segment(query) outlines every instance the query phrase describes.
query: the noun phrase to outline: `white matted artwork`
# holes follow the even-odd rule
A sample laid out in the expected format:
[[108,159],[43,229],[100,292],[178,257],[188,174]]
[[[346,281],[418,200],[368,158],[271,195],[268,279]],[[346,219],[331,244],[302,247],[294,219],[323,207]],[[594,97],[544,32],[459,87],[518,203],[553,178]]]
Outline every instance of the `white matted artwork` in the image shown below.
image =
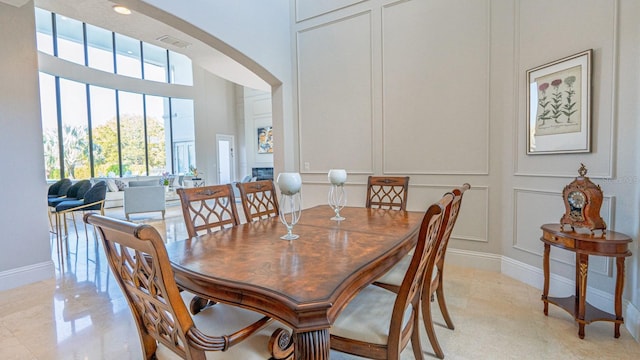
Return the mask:
[[531,69],[527,71],[527,154],[549,154],[590,152],[590,139],[591,105],[590,97],[591,81],[591,65],[592,49]]

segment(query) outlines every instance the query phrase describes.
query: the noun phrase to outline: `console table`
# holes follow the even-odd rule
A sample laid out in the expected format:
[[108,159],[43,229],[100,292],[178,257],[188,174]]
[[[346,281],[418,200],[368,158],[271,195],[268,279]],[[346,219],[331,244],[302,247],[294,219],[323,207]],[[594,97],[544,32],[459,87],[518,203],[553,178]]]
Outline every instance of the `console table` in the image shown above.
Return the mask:
[[[579,325],[579,337],[583,340],[585,325],[595,321],[610,321],[614,323],[614,337],[618,338],[620,334],[620,326],[623,322],[621,300],[624,281],[624,267],[625,257],[630,256],[631,252],[627,248],[632,239],[624,234],[612,231],[603,231],[602,234],[583,233],[572,231],[565,231],[560,224],[546,224],[541,226],[544,235],[540,239],[544,244],[543,266],[544,276],[544,285],[542,297],[544,304],[544,314],[548,316],[548,304],[550,303],[558,306],[572,315]],[[615,315],[601,310],[586,302],[587,280],[589,255],[596,255],[616,258],[616,281],[614,303]],[[576,267],[575,271],[576,281],[575,295],[563,298],[548,297],[549,285],[549,257],[551,245],[571,251],[576,253]]]

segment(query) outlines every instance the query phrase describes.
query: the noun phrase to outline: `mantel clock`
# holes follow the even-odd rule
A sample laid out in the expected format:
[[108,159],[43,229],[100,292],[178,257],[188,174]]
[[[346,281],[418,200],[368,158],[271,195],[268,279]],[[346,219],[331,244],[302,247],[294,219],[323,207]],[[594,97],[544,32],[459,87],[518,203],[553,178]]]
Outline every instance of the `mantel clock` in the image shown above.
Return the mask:
[[565,212],[559,223],[564,226],[566,224],[570,225],[572,229],[579,228],[588,228],[593,234],[593,230],[606,230],[606,224],[599,214],[603,199],[603,194],[600,186],[593,183],[586,177],[587,169],[582,163],[578,171],[579,176],[564,188],[563,193],[563,198],[565,206]]

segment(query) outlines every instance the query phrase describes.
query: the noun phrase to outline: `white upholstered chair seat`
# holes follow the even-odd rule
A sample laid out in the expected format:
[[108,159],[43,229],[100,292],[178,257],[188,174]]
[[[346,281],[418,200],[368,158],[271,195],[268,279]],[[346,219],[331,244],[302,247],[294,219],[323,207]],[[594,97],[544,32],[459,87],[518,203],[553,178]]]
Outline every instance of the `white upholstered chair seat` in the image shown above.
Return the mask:
[[[196,327],[204,333],[214,335],[229,334],[242,328],[260,319],[263,315],[255,312],[232,306],[221,303],[217,303],[215,306],[211,306],[192,317]],[[207,359],[216,360],[263,360],[271,358],[271,354],[268,348],[269,341],[272,334],[276,329],[281,328],[291,332],[290,328],[277,321],[273,320],[266,326],[238,344],[225,351],[206,352],[205,354]],[[157,357],[160,359],[179,359],[181,358],[161,344],[158,344]],[[191,299],[194,295],[184,290],[181,294],[188,308]]]
[[[368,286],[359,293],[347,306],[340,314],[330,330],[331,335],[338,336],[379,344],[386,344],[389,330],[392,313],[396,297],[396,293],[374,286]],[[403,322],[403,326],[410,320],[411,314],[411,306],[405,312]]]
[[377,282],[394,285],[400,286],[403,280],[412,258],[412,256],[405,256],[401,261],[397,263],[394,267],[378,279],[377,278]]

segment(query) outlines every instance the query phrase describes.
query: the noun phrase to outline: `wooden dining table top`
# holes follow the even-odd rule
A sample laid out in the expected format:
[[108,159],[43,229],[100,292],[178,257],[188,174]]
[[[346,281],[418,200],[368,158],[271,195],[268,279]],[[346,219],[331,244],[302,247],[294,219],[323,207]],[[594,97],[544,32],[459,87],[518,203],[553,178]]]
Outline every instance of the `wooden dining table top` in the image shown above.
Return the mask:
[[346,207],[340,212],[346,219],[341,222],[330,220],[335,211],[325,205],[303,210],[300,220],[293,228],[293,233],[300,235],[298,239],[290,241],[279,239],[287,230],[277,217],[244,224],[166,245],[178,285],[197,294],[249,308],[281,320],[300,332],[329,327],[337,315],[358,291],[386,272],[414,247],[423,216],[421,212]]

